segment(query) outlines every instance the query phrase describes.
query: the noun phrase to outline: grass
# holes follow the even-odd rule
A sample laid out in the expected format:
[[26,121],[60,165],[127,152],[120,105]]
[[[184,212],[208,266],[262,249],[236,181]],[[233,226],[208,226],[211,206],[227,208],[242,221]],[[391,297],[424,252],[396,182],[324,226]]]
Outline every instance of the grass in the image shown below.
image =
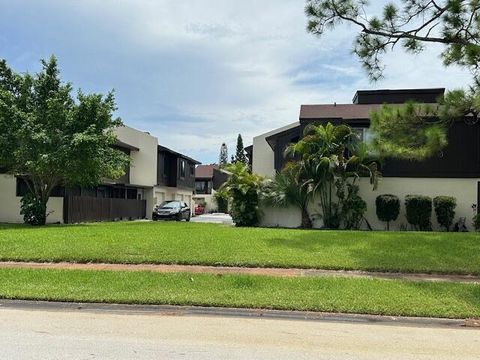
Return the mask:
[[436,282],[414,282],[394,280],[381,280],[350,278],[279,278],[262,276],[189,274],[161,274],[150,272],[121,272],[65,270],[0,269],[0,298],[39,300],[118,303],[191,305],[257,308],[376,314],[396,316],[422,316],[454,318],[480,317],[480,285]]
[[0,226],[0,260],[4,261],[79,262],[140,263],[165,263],[240,266],[321,268],[326,269],[358,269],[362,270],[470,274],[480,274],[480,235],[476,233],[400,232],[311,231],[288,229],[236,228],[213,224],[162,222],[125,222],[76,225],[57,225],[38,228],[4,225]]

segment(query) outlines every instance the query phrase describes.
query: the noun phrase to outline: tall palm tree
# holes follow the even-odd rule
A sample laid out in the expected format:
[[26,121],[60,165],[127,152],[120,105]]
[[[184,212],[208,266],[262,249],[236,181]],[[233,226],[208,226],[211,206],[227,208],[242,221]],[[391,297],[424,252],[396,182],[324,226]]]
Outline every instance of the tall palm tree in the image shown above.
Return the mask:
[[362,142],[349,126],[345,125],[334,126],[331,122],[324,125],[310,125],[305,128],[303,139],[296,143],[288,146],[284,152],[287,157],[297,158],[298,164],[297,170],[301,173],[304,180],[303,186],[308,186],[310,190],[309,194],[312,198],[318,195],[325,228],[339,228],[341,221],[339,217],[340,207],[334,198],[336,193],[345,190],[339,187],[345,187],[349,179],[353,184],[361,176],[368,176],[375,190],[377,186],[380,175],[376,162],[369,159],[367,146]]

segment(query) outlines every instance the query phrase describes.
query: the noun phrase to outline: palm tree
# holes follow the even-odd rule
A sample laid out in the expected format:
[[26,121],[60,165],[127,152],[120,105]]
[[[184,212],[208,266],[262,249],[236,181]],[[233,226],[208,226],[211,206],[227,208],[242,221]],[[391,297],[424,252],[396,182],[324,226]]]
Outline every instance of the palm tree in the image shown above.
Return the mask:
[[279,206],[283,207],[291,205],[297,207],[301,212],[301,228],[312,228],[312,222],[308,210],[308,206],[312,199],[311,192],[311,188],[306,182],[300,163],[291,161],[282,170],[281,172],[277,173],[274,179],[270,184],[267,201],[274,206]]
[[378,179],[381,175],[375,161],[369,159],[367,147],[352,130],[349,126],[343,125],[335,126],[330,123],[323,125],[310,125],[305,128],[303,139],[295,144],[290,144],[284,152],[287,157],[297,158],[298,164],[297,171],[302,174],[304,181],[302,186],[310,189],[309,193],[312,199],[318,195],[325,228],[339,228],[341,221],[340,217],[341,205],[335,199],[335,195],[345,193],[345,188],[349,179],[353,185],[360,176],[368,176],[375,190],[378,184]]

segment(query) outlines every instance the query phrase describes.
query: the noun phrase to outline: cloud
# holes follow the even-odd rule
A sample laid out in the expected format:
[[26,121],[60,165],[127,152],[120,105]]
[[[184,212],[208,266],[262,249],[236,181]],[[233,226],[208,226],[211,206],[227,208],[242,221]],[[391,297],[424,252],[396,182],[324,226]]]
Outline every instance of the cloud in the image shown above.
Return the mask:
[[242,133],[246,145],[250,144],[253,136],[296,121],[302,103],[348,103],[358,88],[390,88],[438,86],[457,87],[467,84],[471,75],[456,68],[445,69],[438,58],[441,48],[431,47],[417,57],[397,51],[385,56],[386,78],[377,84],[370,83],[356,58],[351,54],[353,27],[343,26],[319,39],[305,32],[306,21],[301,0],[192,0],[188,1],[150,0],[95,1],[89,0],[74,2],[47,0],[41,2],[24,0],[14,1],[0,0],[0,54],[18,71],[37,71],[39,59],[54,54],[58,56],[64,78],[83,90],[104,92],[114,88],[120,115],[126,124],[154,134],[162,144],[188,154],[204,162],[216,161],[221,143],[225,141],[233,152],[237,134]]

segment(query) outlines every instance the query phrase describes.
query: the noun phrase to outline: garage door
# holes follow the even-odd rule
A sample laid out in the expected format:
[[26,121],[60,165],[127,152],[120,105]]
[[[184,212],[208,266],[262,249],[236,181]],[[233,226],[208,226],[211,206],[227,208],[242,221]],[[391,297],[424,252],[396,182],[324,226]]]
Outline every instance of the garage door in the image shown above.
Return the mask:
[[165,193],[163,192],[156,192],[156,198],[157,204],[159,204],[163,202],[164,200],[165,202]]
[[176,200],[183,201],[184,201],[184,197],[183,194],[177,194],[176,196]]

